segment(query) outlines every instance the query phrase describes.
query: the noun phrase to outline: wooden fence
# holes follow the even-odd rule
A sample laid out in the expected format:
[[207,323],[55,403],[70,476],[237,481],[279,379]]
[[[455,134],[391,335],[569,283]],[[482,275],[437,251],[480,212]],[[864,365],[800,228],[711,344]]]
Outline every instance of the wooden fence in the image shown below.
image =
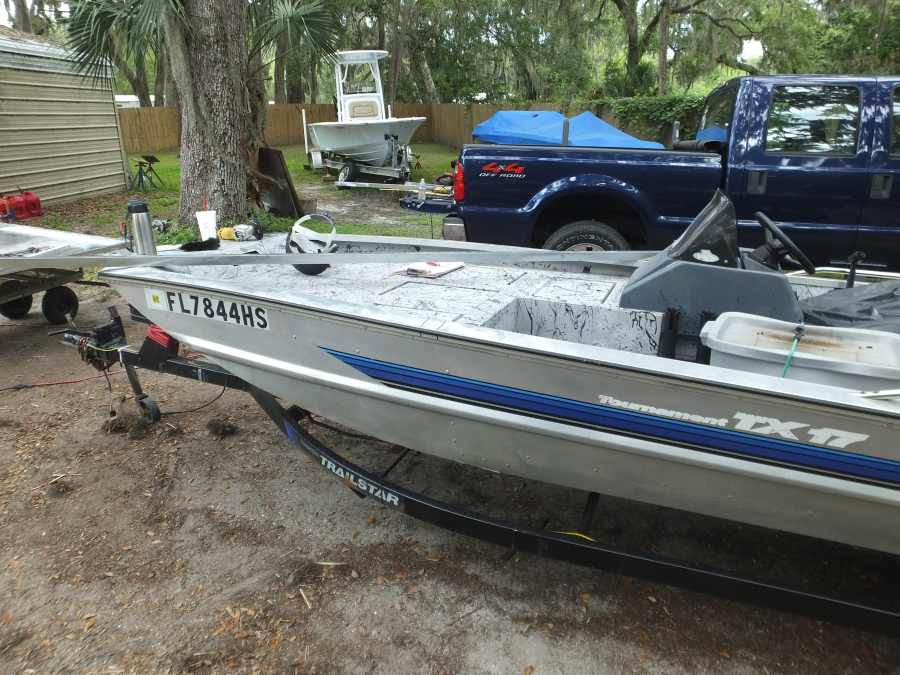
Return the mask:
[[174,108],[147,107],[143,108],[122,108],[118,110],[119,122],[122,141],[127,153],[142,152],[151,152],[167,150],[178,148],[180,144],[180,124],[177,110]]
[[[414,142],[435,142],[454,147],[473,142],[471,134],[473,128],[499,110],[522,109],[523,105],[461,104],[395,104],[392,112],[397,117],[422,116],[427,118],[412,137]],[[127,153],[149,152],[178,149],[179,144],[179,121],[176,111],[171,108],[125,108],[118,111],[123,143]],[[336,121],[335,108],[330,104],[281,104],[267,106],[265,137],[268,143],[275,146],[303,144],[301,109],[305,109],[308,123]],[[531,110],[560,110],[560,105],[543,103],[530,105]],[[625,126],[624,131],[649,139],[654,130],[640,129],[630,130]],[[617,121],[607,111],[593,110],[602,118],[615,125]],[[654,140],[666,141],[666,130],[656,130]],[[571,117],[580,111],[571,111],[567,112]]]

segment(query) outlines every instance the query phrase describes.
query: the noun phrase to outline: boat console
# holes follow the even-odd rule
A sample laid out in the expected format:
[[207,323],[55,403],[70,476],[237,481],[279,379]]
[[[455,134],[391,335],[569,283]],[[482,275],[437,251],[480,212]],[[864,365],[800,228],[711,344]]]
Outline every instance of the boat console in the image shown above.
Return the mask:
[[739,311],[785,321],[799,322],[803,320],[803,312],[790,282],[778,265],[789,254],[796,256],[796,246],[779,230],[759,249],[751,253],[741,251],[737,242],[736,218],[733,205],[724,193],[717,191],[713,198],[678,239],[639,267],[625,286],[620,299],[620,307],[653,311],[677,310],[680,316],[679,333],[687,335],[699,335],[705,317],[731,311]]

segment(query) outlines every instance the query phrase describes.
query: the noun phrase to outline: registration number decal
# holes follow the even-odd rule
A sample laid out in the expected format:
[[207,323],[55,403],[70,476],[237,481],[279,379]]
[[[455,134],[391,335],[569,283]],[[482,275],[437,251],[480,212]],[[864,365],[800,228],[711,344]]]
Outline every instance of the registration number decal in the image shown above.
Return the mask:
[[191,293],[145,289],[148,308],[189,315],[262,330],[269,330],[269,322],[266,308],[251,304],[219,299]]

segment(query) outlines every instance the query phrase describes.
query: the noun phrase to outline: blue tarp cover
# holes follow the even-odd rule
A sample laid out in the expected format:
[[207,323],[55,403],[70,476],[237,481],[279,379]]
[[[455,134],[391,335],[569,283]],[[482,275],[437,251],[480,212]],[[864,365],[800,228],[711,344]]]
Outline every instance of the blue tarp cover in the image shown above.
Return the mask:
[[[501,144],[561,145],[563,136],[564,117],[561,113],[550,111],[498,111],[489,119],[477,125],[473,131],[473,136],[483,142]],[[569,120],[569,145],[587,147],[606,147],[662,149],[663,145],[656,142],[640,140],[623,132],[589,112],[585,112]]]

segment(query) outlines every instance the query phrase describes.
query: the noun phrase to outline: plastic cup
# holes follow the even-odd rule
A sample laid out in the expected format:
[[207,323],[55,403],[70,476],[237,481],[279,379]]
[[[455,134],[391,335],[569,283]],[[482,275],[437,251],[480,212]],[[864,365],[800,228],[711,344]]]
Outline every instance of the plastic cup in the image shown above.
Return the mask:
[[200,211],[196,212],[196,216],[200,232],[201,239],[204,240],[217,237],[216,218],[216,210],[208,210],[206,211]]

